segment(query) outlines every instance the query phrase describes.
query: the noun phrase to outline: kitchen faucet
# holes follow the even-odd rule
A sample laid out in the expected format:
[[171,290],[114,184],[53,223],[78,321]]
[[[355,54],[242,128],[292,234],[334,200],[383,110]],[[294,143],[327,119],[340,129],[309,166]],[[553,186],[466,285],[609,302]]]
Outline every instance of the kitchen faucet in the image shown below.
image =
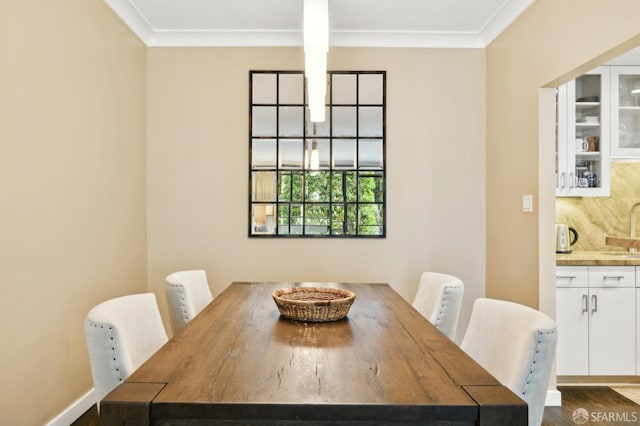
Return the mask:
[[[630,238],[635,239],[635,226],[636,222],[635,213],[635,209],[640,206],[640,202],[634,204],[631,208],[630,215]],[[636,253],[638,249],[634,248],[629,248],[629,252]]]

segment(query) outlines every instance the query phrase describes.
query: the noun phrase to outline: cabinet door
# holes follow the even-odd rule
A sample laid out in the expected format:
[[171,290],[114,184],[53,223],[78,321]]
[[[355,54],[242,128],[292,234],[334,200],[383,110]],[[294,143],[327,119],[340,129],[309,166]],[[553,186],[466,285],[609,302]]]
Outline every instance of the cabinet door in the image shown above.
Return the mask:
[[610,84],[611,98],[611,156],[618,157],[640,157],[640,66],[611,66],[611,80]]
[[556,322],[558,330],[557,355],[557,375],[589,375],[588,350],[588,288],[581,288],[561,287],[556,289]]
[[635,299],[635,288],[589,288],[589,375],[634,375],[636,370],[635,341],[636,334]]
[[609,92],[610,92],[609,67],[599,67],[563,85],[558,92],[557,171],[556,196],[610,196],[610,133],[609,129],[610,115]]
[[[636,315],[636,375],[640,375],[640,315]],[[640,309],[640,288],[636,288],[636,309]]]
[[573,182],[570,177],[568,171],[568,156],[573,155],[573,151],[568,154],[567,133],[567,83],[558,87],[556,98],[556,113],[557,117],[556,136],[556,196],[565,196],[569,187]]

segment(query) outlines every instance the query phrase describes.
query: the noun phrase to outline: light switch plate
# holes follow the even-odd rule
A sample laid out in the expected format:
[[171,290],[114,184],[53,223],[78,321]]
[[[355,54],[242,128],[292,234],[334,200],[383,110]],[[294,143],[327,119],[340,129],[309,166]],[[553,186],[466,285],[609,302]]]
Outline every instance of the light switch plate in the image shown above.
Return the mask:
[[526,213],[530,213],[533,212],[533,199],[532,195],[524,195],[522,198],[522,211]]

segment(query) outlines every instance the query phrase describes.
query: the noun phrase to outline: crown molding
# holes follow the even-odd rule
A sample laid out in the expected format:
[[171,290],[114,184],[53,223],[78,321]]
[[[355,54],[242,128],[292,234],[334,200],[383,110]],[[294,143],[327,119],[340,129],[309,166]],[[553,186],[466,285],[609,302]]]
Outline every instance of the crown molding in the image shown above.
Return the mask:
[[491,17],[480,31],[480,35],[482,39],[483,47],[487,46],[494,40],[532,4],[535,0],[505,0],[501,8]]
[[134,7],[132,3],[126,0],[103,0],[140,39],[147,47],[154,34],[154,30],[137,8]]
[[154,31],[146,44],[151,47],[246,47],[303,46],[303,35],[302,31],[257,31],[213,30],[198,30],[194,31],[180,30],[172,31],[164,30]]
[[330,34],[330,46],[343,47],[380,47],[403,48],[480,48],[484,47],[481,36],[477,33],[469,32],[437,32],[379,31],[332,31]]
[[[299,31],[154,31],[145,43],[151,47],[284,47],[293,46],[298,47],[303,45],[303,33]],[[443,33],[409,32],[341,31],[332,31],[330,35],[330,47],[382,47],[405,48],[484,48],[482,37],[475,33]]]
[[[129,0],[103,0],[148,47],[240,47],[303,46],[303,34],[301,30],[281,30],[277,31],[255,30],[170,30],[154,29]],[[330,46],[341,47],[380,47],[403,48],[484,48],[490,43],[522,13],[532,4],[534,0],[505,0],[501,8],[493,15],[479,32],[429,32],[407,31],[330,31]]]

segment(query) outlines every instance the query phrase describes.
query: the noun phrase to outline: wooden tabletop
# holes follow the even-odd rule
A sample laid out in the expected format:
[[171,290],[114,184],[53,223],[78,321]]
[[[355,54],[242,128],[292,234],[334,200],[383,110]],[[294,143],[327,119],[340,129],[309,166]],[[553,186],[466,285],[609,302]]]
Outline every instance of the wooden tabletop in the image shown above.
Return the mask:
[[101,424],[163,424],[165,418],[172,424],[272,425],[335,424],[371,425],[428,424],[484,424],[525,425],[527,421],[527,405],[472,360],[454,343],[438,331],[387,284],[305,283],[301,285],[345,288],[356,293],[356,299],[346,319],[328,323],[304,323],[281,318],[272,297],[273,290],[300,285],[292,283],[258,283],[234,282],[180,332],[101,402]]

